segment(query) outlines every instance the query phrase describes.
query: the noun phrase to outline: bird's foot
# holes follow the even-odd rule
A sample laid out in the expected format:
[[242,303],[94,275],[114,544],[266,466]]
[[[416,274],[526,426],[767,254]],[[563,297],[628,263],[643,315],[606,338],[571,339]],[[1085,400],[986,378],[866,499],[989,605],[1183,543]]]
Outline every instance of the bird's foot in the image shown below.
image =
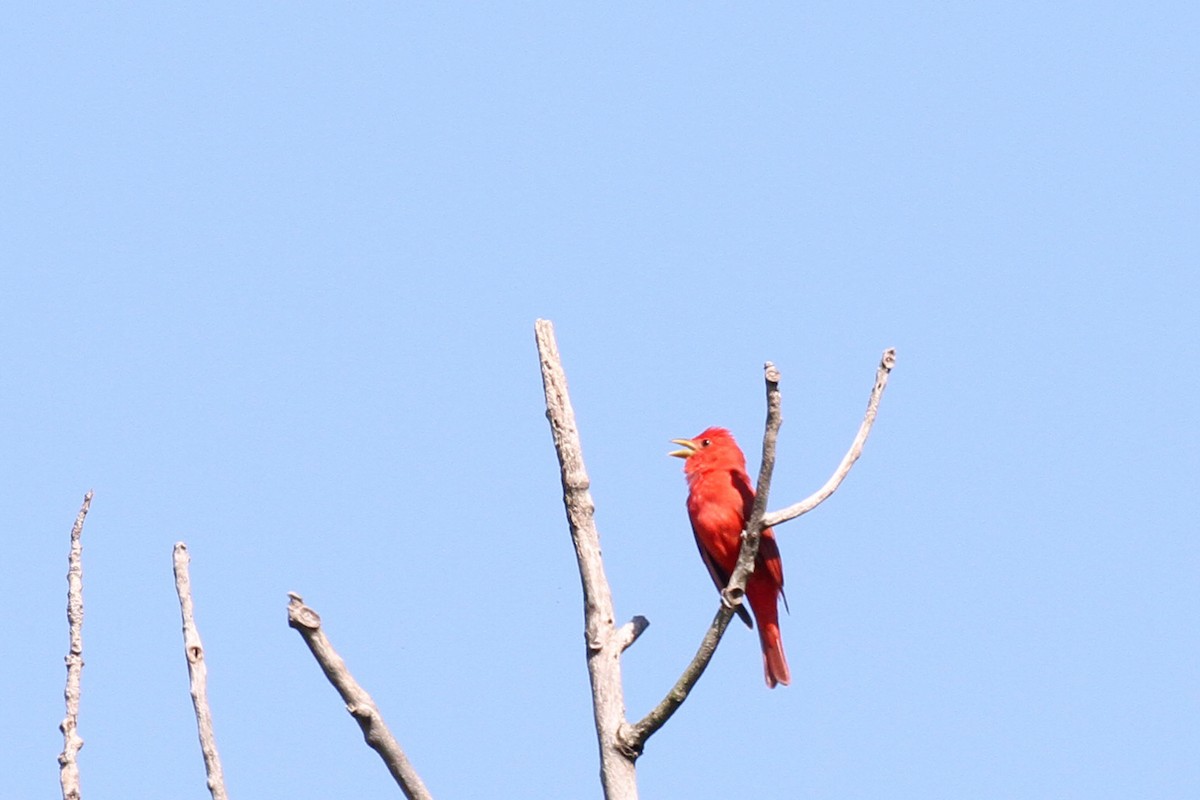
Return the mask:
[[727,588],[722,590],[720,594],[722,603],[725,607],[735,610],[741,605],[742,598],[744,597],[744,590],[738,589],[731,589]]

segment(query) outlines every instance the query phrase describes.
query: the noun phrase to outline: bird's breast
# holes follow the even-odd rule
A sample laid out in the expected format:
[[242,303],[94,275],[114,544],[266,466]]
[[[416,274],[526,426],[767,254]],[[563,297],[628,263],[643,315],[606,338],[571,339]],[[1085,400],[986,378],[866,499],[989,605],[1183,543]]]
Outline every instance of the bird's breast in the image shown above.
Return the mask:
[[741,541],[740,536],[744,523],[745,500],[730,479],[711,479],[718,476],[707,476],[707,479],[694,482],[688,497],[688,512],[697,540],[724,569],[731,570],[736,560]]

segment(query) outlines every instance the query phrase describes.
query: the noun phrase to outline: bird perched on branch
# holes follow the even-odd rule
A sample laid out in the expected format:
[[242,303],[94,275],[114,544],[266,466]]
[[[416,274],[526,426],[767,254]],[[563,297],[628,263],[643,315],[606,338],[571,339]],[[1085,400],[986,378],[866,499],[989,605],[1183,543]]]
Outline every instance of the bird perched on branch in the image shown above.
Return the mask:
[[[700,554],[718,590],[725,589],[734,570],[741,545],[741,533],[750,515],[755,493],[746,470],[744,456],[729,430],[712,426],[693,439],[671,440],[682,448],[669,454],[685,459],[684,470],[689,486],[687,509]],[[778,621],[778,601],[783,595],[783,577],[780,553],[771,528],[762,531],[754,570],[746,583],[745,596],[757,622],[766,682],[769,688],[790,683],[790,674],[783,648]],[[754,626],[743,604],[736,611],[749,628]]]

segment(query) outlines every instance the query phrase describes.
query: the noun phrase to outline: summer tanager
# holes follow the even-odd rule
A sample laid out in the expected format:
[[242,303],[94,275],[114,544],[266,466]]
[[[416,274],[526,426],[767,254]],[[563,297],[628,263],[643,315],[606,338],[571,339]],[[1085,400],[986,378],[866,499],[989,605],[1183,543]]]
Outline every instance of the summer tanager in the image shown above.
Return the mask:
[[[711,577],[719,590],[724,590],[735,567],[741,544],[741,533],[750,514],[755,492],[745,468],[745,458],[730,432],[724,428],[710,427],[692,440],[678,439],[671,441],[683,448],[669,454],[685,459],[684,470],[689,486],[687,509],[698,548]],[[783,595],[783,578],[780,554],[772,529],[767,528],[762,533],[754,570],[747,581],[745,596],[757,622],[764,663],[764,675],[769,688],[790,683],[790,674],[783,648],[778,621],[778,601]],[[754,627],[744,606],[739,605],[736,610],[747,626]]]

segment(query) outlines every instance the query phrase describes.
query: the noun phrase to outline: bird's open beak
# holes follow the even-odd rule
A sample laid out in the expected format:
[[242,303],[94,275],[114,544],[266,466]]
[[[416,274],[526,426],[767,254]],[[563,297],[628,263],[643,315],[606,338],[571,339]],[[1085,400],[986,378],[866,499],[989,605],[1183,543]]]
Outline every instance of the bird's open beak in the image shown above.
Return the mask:
[[667,455],[677,457],[686,459],[692,455],[697,451],[698,447],[694,441],[683,439],[675,439],[670,441],[674,444],[680,445],[683,449],[672,451]]

